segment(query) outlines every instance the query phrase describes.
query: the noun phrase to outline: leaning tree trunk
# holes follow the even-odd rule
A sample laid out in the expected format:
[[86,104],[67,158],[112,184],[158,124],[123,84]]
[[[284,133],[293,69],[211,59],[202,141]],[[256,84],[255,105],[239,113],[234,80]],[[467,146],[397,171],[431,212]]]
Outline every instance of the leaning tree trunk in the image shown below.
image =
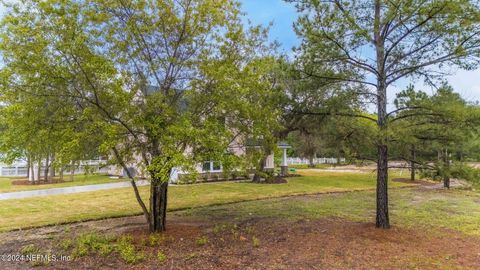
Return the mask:
[[150,232],[161,232],[166,230],[166,220],[167,202],[168,180],[161,181],[160,179],[153,179],[150,188],[150,209],[149,228]]
[[416,171],[416,166],[415,162],[416,156],[416,150],[415,145],[412,144],[411,149],[411,159],[410,163],[411,171],[411,180],[414,181],[415,181]]
[[443,175],[444,175],[443,179],[444,187],[445,188],[449,189],[450,187],[450,178],[449,174],[450,168],[450,163],[448,155],[448,151],[449,150],[445,149],[444,158],[444,170]]

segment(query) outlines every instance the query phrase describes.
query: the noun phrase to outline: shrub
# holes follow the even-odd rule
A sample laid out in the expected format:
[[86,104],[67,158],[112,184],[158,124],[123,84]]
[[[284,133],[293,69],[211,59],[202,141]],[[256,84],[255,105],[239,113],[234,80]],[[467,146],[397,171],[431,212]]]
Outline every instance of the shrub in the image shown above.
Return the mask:
[[87,234],[80,235],[77,239],[75,244],[75,248],[73,252],[73,257],[80,257],[88,255],[97,252],[104,256],[110,254],[114,249],[114,245],[112,242],[116,239],[111,236],[103,236],[96,233],[85,233]]
[[475,184],[479,184],[480,182],[480,170],[463,163],[453,163],[450,169],[451,175],[452,177],[457,178],[463,179]]
[[122,236],[117,243],[117,245],[116,249],[120,256],[124,262],[130,264],[134,264],[139,262],[143,260],[145,256],[143,252],[141,252],[137,251],[135,247],[132,243],[132,238],[128,236]]
[[157,256],[157,260],[161,263],[165,262],[168,258],[167,257],[162,251],[158,251]]
[[480,170],[472,167],[464,163],[460,162],[454,162],[448,169],[444,166],[442,162],[434,163],[434,169],[427,169],[421,170],[421,177],[424,177],[440,181],[443,180],[443,175],[446,174],[450,177],[461,179],[463,179],[476,185],[480,185]]
[[252,244],[254,248],[256,248],[260,246],[260,241],[257,237],[253,236],[252,239]]
[[245,232],[248,234],[253,234],[255,231],[255,227],[253,225],[249,225],[245,227]]
[[163,240],[163,236],[162,236],[159,234],[153,233],[155,234],[150,234],[148,238],[148,245],[152,247],[155,246],[159,245]]
[[196,244],[199,246],[202,246],[207,244],[208,242],[208,238],[205,236],[201,237],[196,240]]

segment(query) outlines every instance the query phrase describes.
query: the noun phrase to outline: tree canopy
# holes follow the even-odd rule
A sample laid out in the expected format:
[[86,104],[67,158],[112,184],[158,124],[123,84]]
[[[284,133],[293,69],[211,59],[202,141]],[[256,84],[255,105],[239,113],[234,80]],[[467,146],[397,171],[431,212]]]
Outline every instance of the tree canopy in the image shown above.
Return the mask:
[[[377,124],[379,131],[376,144],[377,148],[377,214],[376,227],[389,228],[388,201],[388,163],[389,123],[395,120],[387,110],[388,88],[403,78],[423,78],[428,82],[433,82],[435,78],[449,70],[445,67],[456,67],[472,69],[478,66],[480,58],[480,36],[478,32],[480,21],[480,9],[477,1],[461,0],[445,0],[435,1],[413,0],[391,1],[374,0],[348,1],[286,0],[295,4],[301,15],[294,27],[297,34],[303,40],[297,54],[301,64],[301,70],[307,75],[335,83],[351,85],[359,85],[365,101],[376,104],[376,117],[370,119]],[[331,72],[325,72],[325,66]],[[399,108],[398,111],[410,108]]]
[[[164,231],[168,181],[173,168],[192,169],[195,163],[208,158],[226,162],[232,158],[230,151],[242,144],[242,140],[250,136],[268,136],[276,114],[269,101],[273,90],[270,73],[274,47],[266,42],[267,30],[260,27],[244,27],[238,3],[232,0],[130,1],[74,1],[50,0],[41,2],[29,1],[11,5],[1,24],[1,46],[5,66],[2,72],[2,97],[6,97],[6,109],[17,113],[22,108],[34,108],[46,103],[61,107],[65,114],[55,113],[60,122],[50,122],[61,135],[66,146],[75,138],[82,141],[98,137],[100,152],[108,155],[129,174],[127,165],[136,162],[147,171],[152,181],[149,208],[140,197],[133,178],[129,175],[138,201],[153,231]],[[73,116],[77,119],[73,133],[65,133],[71,126],[62,123]],[[38,119],[26,117],[25,122],[40,122],[47,119],[42,115]]]

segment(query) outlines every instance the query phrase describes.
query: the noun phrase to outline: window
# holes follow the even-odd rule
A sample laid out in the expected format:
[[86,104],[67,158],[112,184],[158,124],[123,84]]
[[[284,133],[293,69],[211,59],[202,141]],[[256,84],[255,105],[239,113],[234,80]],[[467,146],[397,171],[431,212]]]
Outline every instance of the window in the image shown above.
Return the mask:
[[216,161],[207,161],[202,164],[202,171],[205,172],[218,172],[222,171],[222,166],[220,162]]
[[211,169],[211,162],[209,161],[205,162],[204,162],[202,166],[202,171],[207,172],[205,171],[210,171]]
[[212,162],[213,168],[212,170],[214,171],[218,171],[222,170],[221,163],[219,162]]

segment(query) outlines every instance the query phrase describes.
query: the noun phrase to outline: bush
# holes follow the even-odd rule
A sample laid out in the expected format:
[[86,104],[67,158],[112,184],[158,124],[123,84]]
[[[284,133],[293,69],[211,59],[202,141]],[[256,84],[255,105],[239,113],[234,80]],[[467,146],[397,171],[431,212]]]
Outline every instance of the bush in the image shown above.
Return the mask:
[[457,162],[459,163],[453,163],[450,169],[450,173],[453,178],[456,178],[463,179],[469,182],[476,184],[480,184],[480,170],[472,167],[466,164]]
[[116,249],[120,256],[124,262],[130,264],[134,264],[139,262],[143,260],[145,256],[144,256],[143,252],[141,252],[137,251],[135,247],[132,243],[132,238],[127,236],[122,236],[119,240],[117,244],[117,248]]
[[80,235],[77,239],[75,244],[75,248],[73,254],[74,257],[79,257],[88,255],[97,252],[104,256],[110,254],[114,249],[114,244],[112,243],[116,238],[109,236],[105,236],[99,235],[95,233],[85,233],[87,234]]
[[157,260],[161,263],[165,262],[168,258],[167,257],[162,251],[158,251],[157,256]]
[[208,238],[205,236],[201,237],[196,240],[196,244],[199,246],[202,246],[207,244],[208,242]]
[[453,178],[462,179],[467,181],[473,184],[478,185],[480,184],[480,170],[472,167],[464,163],[460,162],[454,162],[448,169],[441,163],[435,164],[433,169],[422,170],[420,175],[423,177],[441,181],[445,174]]
[[163,237],[162,235],[157,233],[153,233],[148,236],[148,240],[147,245],[152,247],[155,246],[156,246],[162,243],[164,239],[164,235]]
[[252,244],[254,248],[258,248],[260,245],[260,241],[257,237],[253,236],[252,239]]

